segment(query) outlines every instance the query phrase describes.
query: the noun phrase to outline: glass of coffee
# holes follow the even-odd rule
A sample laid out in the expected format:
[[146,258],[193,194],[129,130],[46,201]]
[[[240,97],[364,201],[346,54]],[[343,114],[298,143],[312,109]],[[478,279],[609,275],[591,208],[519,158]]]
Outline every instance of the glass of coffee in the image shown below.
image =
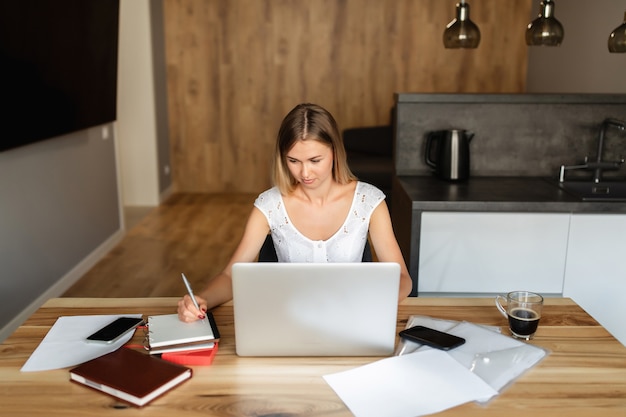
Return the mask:
[[[528,340],[532,339],[537,329],[542,312],[543,302],[543,297],[536,293],[525,291],[514,291],[509,293],[505,296],[501,295],[497,295],[495,300],[496,306],[504,317],[508,319],[510,331],[515,338]],[[506,307],[502,306],[502,301],[506,301]]]

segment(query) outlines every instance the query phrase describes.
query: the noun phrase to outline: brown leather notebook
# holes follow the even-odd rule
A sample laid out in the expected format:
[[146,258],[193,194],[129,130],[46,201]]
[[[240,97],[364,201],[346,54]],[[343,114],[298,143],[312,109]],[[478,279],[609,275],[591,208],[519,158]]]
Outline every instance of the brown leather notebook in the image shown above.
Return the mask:
[[140,407],[148,403],[191,377],[192,370],[184,366],[166,361],[159,358],[123,347],[113,352],[84,363],[70,370],[70,380],[84,385]]

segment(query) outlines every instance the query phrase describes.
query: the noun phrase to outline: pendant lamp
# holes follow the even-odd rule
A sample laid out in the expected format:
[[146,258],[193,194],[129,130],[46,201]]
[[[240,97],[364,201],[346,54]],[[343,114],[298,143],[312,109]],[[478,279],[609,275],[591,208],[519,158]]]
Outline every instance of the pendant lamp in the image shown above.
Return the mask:
[[461,2],[456,4],[456,18],[451,21],[447,26],[443,34],[443,40],[445,48],[476,48],[480,41],[480,32],[476,24],[471,21],[469,15],[469,4],[466,3],[465,0],[461,0]]
[[525,37],[527,45],[532,46],[558,46],[562,43],[564,36],[563,26],[561,24],[554,16],[555,5],[553,0],[542,0],[540,4],[541,11],[537,18],[530,23],[527,28]]
[[611,33],[608,40],[608,48],[611,53],[626,53],[626,11],[624,17],[624,22]]

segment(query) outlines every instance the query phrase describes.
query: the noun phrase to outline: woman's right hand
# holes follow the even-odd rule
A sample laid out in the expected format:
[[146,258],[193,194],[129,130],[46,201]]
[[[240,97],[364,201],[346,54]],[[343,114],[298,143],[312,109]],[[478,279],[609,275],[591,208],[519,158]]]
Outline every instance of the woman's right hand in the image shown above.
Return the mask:
[[187,322],[192,322],[200,319],[204,319],[206,315],[207,307],[207,301],[200,297],[195,296],[197,303],[200,308],[200,311],[196,308],[190,296],[186,294],[183,298],[178,301],[178,317],[180,321]]

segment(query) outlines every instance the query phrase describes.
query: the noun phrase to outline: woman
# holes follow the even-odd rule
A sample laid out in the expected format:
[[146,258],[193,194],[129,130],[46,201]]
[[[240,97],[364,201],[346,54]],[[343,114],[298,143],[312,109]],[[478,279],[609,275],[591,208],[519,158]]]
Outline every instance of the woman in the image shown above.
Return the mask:
[[358,181],[348,168],[346,153],[338,127],[332,115],[322,107],[312,104],[300,104],[288,113],[280,127],[275,150],[273,173],[275,186],[259,195],[248,219],[242,239],[225,269],[210,281],[205,289],[195,296],[201,311],[197,310],[188,294],[178,302],[178,316],[183,321],[188,322],[203,318],[205,311],[232,299],[231,270],[235,262],[254,262],[268,234],[271,233],[279,262],[360,262],[368,233],[379,262],[397,262],[401,268],[399,301],[408,296],[412,287],[412,282],[394,234],[384,194],[374,186]]

